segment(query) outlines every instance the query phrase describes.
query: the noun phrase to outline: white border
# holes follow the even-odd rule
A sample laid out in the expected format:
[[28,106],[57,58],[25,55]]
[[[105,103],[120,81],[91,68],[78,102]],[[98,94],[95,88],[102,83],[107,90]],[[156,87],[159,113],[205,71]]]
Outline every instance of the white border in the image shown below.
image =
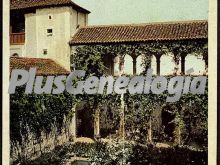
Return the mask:
[[209,50],[208,54],[209,58],[208,73],[209,80],[208,81],[208,132],[208,164],[211,165],[216,165],[217,163],[217,0],[210,0],[209,3],[209,15],[208,22],[209,20],[208,29],[208,50]]
[[[209,107],[208,120],[208,151],[209,149],[208,158],[208,165],[216,165],[217,151],[217,0],[209,0],[209,20],[208,18],[209,24],[209,45],[208,43],[209,49],[209,82],[208,89],[209,93],[208,98]],[[3,59],[3,106],[2,117],[3,121],[2,136],[3,141],[2,148],[2,154],[3,164],[5,165],[9,164],[10,156],[9,158],[10,153],[9,142],[9,97],[8,93],[9,79],[9,58],[10,54],[9,49],[9,0],[3,0],[3,55],[2,53]]]
[[10,136],[9,127],[9,96],[8,92],[9,80],[9,59],[10,55],[9,46],[9,26],[9,0],[3,0],[3,54],[2,52],[3,59],[2,64],[3,62],[3,98],[2,103],[3,101],[2,113],[2,117],[3,121],[2,126],[2,157],[3,163],[1,163],[5,165],[9,164],[10,157],[10,153],[9,134]]

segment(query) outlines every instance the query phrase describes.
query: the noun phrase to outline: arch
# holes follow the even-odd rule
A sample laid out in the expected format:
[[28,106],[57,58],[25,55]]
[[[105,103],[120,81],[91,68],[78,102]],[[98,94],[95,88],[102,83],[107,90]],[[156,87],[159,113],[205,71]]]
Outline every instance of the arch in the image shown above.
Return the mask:
[[137,74],[141,74],[145,69],[144,66],[142,66],[143,61],[144,57],[143,55],[139,55],[136,59],[136,70]]
[[[163,55],[160,57],[160,74],[163,75],[173,75],[176,71],[176,65],[174,59],[174,55],[170,53]],[[180,66],[180,63],[179,64]]]
[[14,53],[10,56],[13,57],[19,57],[19,54],[18,53]]
[[131,75],[133,75],[133,58],[129,55],[125,55],[124,60],[124,74]]
[[76,125],[77,133],[77,137],[86,137],[93,138],[94,136],[94,122],[93,124],[94,119],[93,116],[92,111],[89,106],[83,105],[82,106],[82,107],[76,109]]
[[201,75],[205,73],[206,72],[205,59],[204,61],[202,56],[196,56],[192,54],[188,54],[185,58],[185,72],[187,75],[186,71],[190,69],[191,68],[195,69],[193,70],[195,71],[191,74],[194,75]]
[[102,59],[105,67],[106,67],[106,73],[110,75],[114,74],[114,58],[111,54],[108,54],[104,55]]
[[103,106],[100,111],[100,137],[103,138],[107,138],[116,136],[118,127],[119,129],[120,116],[119,112],[112,110],[115,109],[108,105],[104,106]]
[[151,74],[156,75],[157,73],[157,61],[155,56],[153,55],[152,54],[151,61],[151,69],[153,69],[153,73]]
[[162,127],[163,125],[165,135],[169,137],[167,138],[172,138],[172,139],[174,138],[175,124],[174,122],[175,118],[174,108],[168,105],[167,105],[163,107],[162,110],[161,116],[162,120]]

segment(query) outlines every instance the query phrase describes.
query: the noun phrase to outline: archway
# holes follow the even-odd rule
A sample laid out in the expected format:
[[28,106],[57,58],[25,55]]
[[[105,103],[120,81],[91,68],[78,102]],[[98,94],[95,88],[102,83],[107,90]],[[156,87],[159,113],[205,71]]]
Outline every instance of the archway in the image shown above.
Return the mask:
[[186,56],[185,59],[185,72],[187,75],[186,71],[192,68],[193,68],[194,72],[193,71],[192,75],[200,75],[204,74],[206,70],[205,65],[205,61],[204,61],[202,56],[198,56],[191,54],[190,54]]
[[164,132],[166,136],[166,138],[167,136],[169,140],[170,139],[174,140],[175,123],[174,121],[175,119],[175,115],[174,108],[170,106],[164,106],[162,109],[161,117],[162,119],[162,127],[164,128]]
[[76,117],[77,131],[77,137],[86,137],[93,138],[94,136],[94,119],[91,111],[93,111],[87,107],[83,107],[82,109],[78,109],[76,113]]
[[119,127],[119,121],[120,123],[119,119],[120,120],[119,114],[118,112],[114,110],[115,109],[111,107],[107,105],[108,106],[103,106],[102,110],[101,108],[100,117],[100,134],[101,138],[110,138],[117,137],[117,134],[116,134]]
[[153,55],[152,54],[151,61],[151,69],[153,69],[153,73],[151,74],[156,75],[157,73],[157,61],[155,56]]
[[109,54],[105,54],[107,55],[104,55],[102,59],[104,63],[104,65],[106,68],[106,73],[110,75],[113,75],[114,73],[114,59],[113,55]]
[[160,58],[160,75],[172,75],[176,72],[175,67],[176,69],[176,65],[174,59],[174,55],[170,53],[169,53],[165,55],[162,55]]
[[143,57],[144,59],[143,55],[139,55],[136,59],[136,71],[138,75],[142,73],[145,69],[143,65],[142,66],[143,62]]
[[129,75],[133,75],[133,58],[129,55],[125,55],[124,60],[124,74]]

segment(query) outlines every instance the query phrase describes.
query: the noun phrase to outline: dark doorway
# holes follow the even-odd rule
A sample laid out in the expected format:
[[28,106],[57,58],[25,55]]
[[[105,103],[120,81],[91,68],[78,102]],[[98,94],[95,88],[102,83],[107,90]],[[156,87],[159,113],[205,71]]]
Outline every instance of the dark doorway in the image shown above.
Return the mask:
[[116,135],[116,131],[119,127],[119,114],[113,110],[110,106],[106,106],[105,108],[104,106],[102,110],[101,108],[100,117],[100,136],[103,138],[115,137]]
[[113,58],[114,58],[111,54],[107,54],[102,57],[102,61],[104,62],[104,66],[106,67],[106,70],[105,70],[107,74],[112,75],[114,74],[114,65]]
[[86,137],[93,138],[94,136],[94,125],[93,121],[94,121],[92,112],[91,110],[87,108],[82,108],[84,109],[77,110],[77,137]]
[[174,121],[175,119],[175,115],[174,108],[170,106],[165,106],[164,108],[163,106],[162,113],[162,125],[164,128],[164,132],[166,136],[170,139],[171,137],[172,141],[174,137],[175,125]]

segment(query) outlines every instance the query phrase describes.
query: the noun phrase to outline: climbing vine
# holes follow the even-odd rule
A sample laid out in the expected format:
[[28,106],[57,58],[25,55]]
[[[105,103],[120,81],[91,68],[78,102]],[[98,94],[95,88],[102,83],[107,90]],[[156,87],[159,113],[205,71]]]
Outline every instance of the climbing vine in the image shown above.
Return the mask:
[[29,137],[32,133],[37,141],[41,139],[41,133],[43,132],[47,134],[49,133],[53,127],[56,127],[58,134],[62,129],[65,123],[68,123],[71,117],[71,113],[72,106],[76,100],[76,99],[66,92],[58,95],[46,94],[39,95],[35,94],[25,94],[23,89],[25,88],[21,87],[16,89],[16,93],[10,95],[10,134],[11,144],[16,146],[17,144],[22,145],[29,140]]
[[[109,56],[109,61],[113,58],[117,56],[123,59],[126,54],[133,56],[145,55],[142,61],[142,66],[145,68],[144,75],[151,64],[151,59],[152,55],[159,56],[173,51],[174,57],[174,61],[178,62],[183,54],[185,55],[193,53],[194,55],[199,56],[202,54],[204,59],[207,59],[207,41],[179,41],[177,42],[153,42],[145,44],[141,44],[98,45],[81,46],[76,48],[76,52],[73,55],[72,61],[75,65],[76,69],[86,70],[88,76],[96,75],[98,77],[108,74],[105,64],[102,60],[104,56]],[[168,104],[165,100],[167,93],[159,95],[150,94],[136,95],[132,95],[126,92],[124,99],[126,107],[125,112],[125,128],[127,132],[127,138],[133,138],[138,137],[139,140],[147,139],[147,137],[149,126],[149,121],[157,120],[152,115],[155,109],[162,107]],[[186,94],[177,102],[170,105],[175,109],[174,113],[176,117],[173,122],[181,129],[182,143],[188,143],[195,133],[203,138],[205,143],[207,138],[207,96],[208,98],[207,92],[202,96]],[[117,103],[112,100],[116,97],[113,95],[104,96],[106,95],[86,95],[92,100],[98,100],[99,105],[105,105],[107,99],[113,108],[115,103],[119,109],[121,101],[119,98]],[[193,132],[183,131],[187,129],[200,129]],[[199,126],[192,125],[191,123],[197,123]]]
[[[22,144],[25,139],[28,139],[28,133],[33,133],[36,137],[40,138],[42,132],[50,133],[52,126],[58,127],[58,133],[64,124],[69,121],[73,114],[72,109],[73,105],[82,101],[87,102],[91,110],[91,113],[95,114],[95,109],[101,109],[101,113],[106,113],[104,106],[114,114],[102,115],[102,117],[110,118],[116,122],[112,123],[111,129],[115,129],[118,127],[120,110],[121,104],[120,95],[115,94],[107,95],[99,95],[101,94],[91,95],[83,94],[75,96],[65,93],[57,95],[51,95],[45,94],[41,95],[31,94],[28,95],[24,94],[24,88],[16,89],[16,93],[10,96],[10,113],[11,127],[10,135],[12,144]],[[203,41],[189,41],[167,42],[154,42],[134,44],[90,45],[77,47],[74,54],[71,57],[72,69],[82,70],[86,70],[86,75],[83,79],[87,78],[94,75],[98,77],[109,74],[107,67],[103,60],[104,56],[109,56],[109,60],[111,60],[118,56],[123,59],[126,54],[133,56],[145,55],[142,62],[142,65],[145,69],[142,74],[145,74],[147,69],[150,67],[152,55],[159,56],[173,51],[175,61],[179,60],[182,54],[187,54],[194,53],[195,55],[199,55],[203,54],[203,58],[207,60],[208,59],[207,50],[207,40]],[[182,142],[187,144],[195,140],[200,141],[207,147],[207,136],[208,94],[206,89],[205,95],[193,95],[189,94],[183,95],[179,101],[171,105],[175,109],[174,113],[176,117],[174,122],[181,128],[181,132]],[[149,126],[150,121],[157,120],[153,118],[153,112],[157,109],[169,103],[164,102],[167,94],[155,95],[153,94],[133,95],[126,93],[124,96],[124,101],[126,106],[125,111],[125,129],[127,132],[126,137],[142,143],[147,143]],[[106,119],[105,121],[110,121]]]

